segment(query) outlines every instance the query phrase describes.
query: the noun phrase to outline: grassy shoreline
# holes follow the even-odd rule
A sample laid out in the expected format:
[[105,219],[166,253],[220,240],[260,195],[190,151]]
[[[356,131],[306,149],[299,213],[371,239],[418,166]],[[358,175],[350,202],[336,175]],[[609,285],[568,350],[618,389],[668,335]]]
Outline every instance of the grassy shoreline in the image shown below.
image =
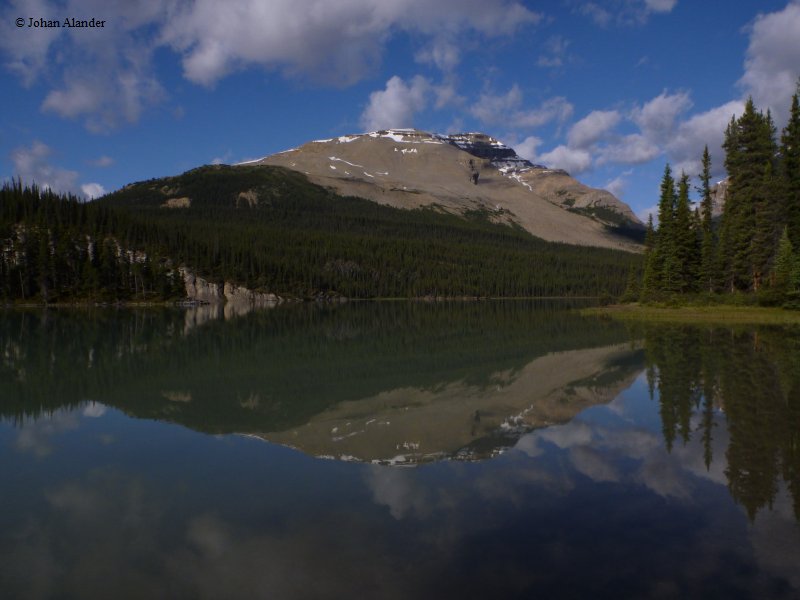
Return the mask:
[[603,316],[623,321],[654,322],[726,324],[800,324],[800,311],[769,307],[719,305],[670,307],[644,306],[636,304],[626,304],[580,309],[581,314],[589,316]]

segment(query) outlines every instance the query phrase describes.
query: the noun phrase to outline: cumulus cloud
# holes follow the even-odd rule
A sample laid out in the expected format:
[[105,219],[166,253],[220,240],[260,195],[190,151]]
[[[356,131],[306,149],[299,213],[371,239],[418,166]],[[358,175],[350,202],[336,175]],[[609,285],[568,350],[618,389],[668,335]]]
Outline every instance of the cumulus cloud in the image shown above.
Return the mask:
[[621,121],[621,115],[616,111],[594,111],[576,123],[571,127],[567,137],[570,147],[577,148],[588,148],[602,139]]
[[573,175],[579,174],[588,170],[592,164],[592,156],[587,150],[571,148],[561,144],[549,152],[542,154],[537,157],[537,161],[541,162],[549,167],[563,169]]
[[408,84],[397,75],[387,81],[385,89],[370,93],[369,102],[361,117],[362,126],[369,131],[390,128],[412,127],[415,114],[427,107],[432,86],[428,79],[416,75]]
[[403,0],[392,2],[380,0],[351,0],[333,3],[325,0],[274,0],[267,4],[257,0],[240,0],[226,5],[226,11],[221,15],[218,4],[212,0],[200,0],[180,7],[163,32],[163,39],[182,55],[185,76],[194,82],[209,85],[233,70],[251,64],[280,69],[288,74],[308,76],[338,85],[349,85],[373,70],[379,61],[384,44],[396,29],[444,39],[422,56],[444,67],[452,66],[459,58],[447,41],[459,33],[474,32],[490,36],[510,34],[523,25],[538,22],[540,17],[517,2],[506,1],[487,3],[476,0],[446,0],[434,3],[421,0]]
[[[82,118],[91,131],[106,131],[123,122],[135,122],[144,109],[163,98],[163,90],[153,74],[152,57],[156,44],[144,28],[163,22],[170,2],[162,3],[146,0],[100,5],[92,0],[72,0],[62,3],[51,0],[35,0],[13,4],[0,12],[0,54],[7,69],[19,75],[25,85],[43,80],[50,88],[42,104],[42,110],[67,118]],[[55,14],[90,15],[106,20],[105,28],[94,30],[88,36],[84,30],[65,28],[17,28],[13,22],[18,15],[50,16]]]
[[665,91],[658,96],[632,111],[631,118],[640,128],[645,135],[654,141],[664,142],[674,129],[677,118],[692,106],[692,102],[688,93],[682,92],[670,94]]
[[[423,0],[348,0],[340,3],[323,0],[230,0],[222,11],[213,0],[135,0],[119,3],[99,3],[95,0],[15,0],[0,12],[0,52],[6,67],[20,76],[27,86],[36,81],[54,82],[41,108],[67,118],[82,118],[91,131],[104,131],[138,119],[143,110],[163,100],[167,94],[156,77],[151,60],[156,49],[169,48],[180,56],[186,79],[210,87],[229,73],[253,66],[339,86],[351,85],[376,69],[387,41],[400,32],[411,34],[425,49],[419,52],[418,59],[448,71],[460,61],[461,45],[471,38],[503,36],[540,21],[542,17],[516,0],[442,0],[434,3]],[[61,14],[93,15],[106,21],[106,27],[87,36],[82,30],[17,28],[13,22],[19,14],[46,15]]]
[[417,52],[414,59],[423,64],[430,64],[445,72],[450,72],[459,64],[461,57],[461,50],[457,44],[446,36],[440,36],[432,41],[430,45]]
[[597,25],[601,27],[606,27],[611,24],[626,26],[644,25],[653,14],[666,14],[672,11],[677,4],[677,0],[606,0],[602,3],[578,1],[573,4],[573,11],[590,19]]
[[99,183],[92,183],[78,184],[79,176],[78,172],[51,165],[52,148],[39,141],[34,141],[30,147],[20,146],[11,151],[10,157],[13,165],[13,172],[15,177],[19,177],[25,184],[36,183],[39,187],[61,193],[71,193],[86,198],[99,197],[105,193],[105,189]]
[[532,161],[536,160],[537,152],[537,148],[544,142],[541,138],[534,136],[529,136],[520,142],[514,145],[516,153],[521,157]]
[[496,124],[501,123],[505,125],[520,128],[536,128],[552,121],[563,122],[571,116],[574,110],[572,104],[562,97],[555,97],[545,100],[537,108],[529,109],[523,107],[523,94],[518,85],[514,83],[507,93],[503,94],[482,93],[470,109],[471,114],[485,124]]
[[668,155],[673,164],[675,172],[684,171],[688,174],[695,175],[700,172],[703,147],[708,144],[715,176],[721,173],[724,159],[724,154],[721,147],[724,137],[724,132],[732,117],[741,115],[745,106],[742,101],[736,100],[695,115],[679,124],[673,136],[666,145]]
[[49,161],[52,151],[50,147],[39,141],[34,141],[30,147],[18,147],[11,151],[11,158],[13,165],[14,175],[29,183],[35,183],[42,188],[51,189],[57,192],[75,191],[77,188],[78,172],[53,166]]
[[751,95],[758,106],[765,109],[770,108],[780,124],[787,117],[791,96],[795,93],[800,69],[800,2],[795,0],[780,11],[759,16],[752,25],[745,63],[745,72],[739,82],[747,95]]
[[663,153],[661,147],[651,141],[646,137],[640,134],[629,134],[602,148],[597,160],[598,164],[614,163],[629,164],[640,164],[648,162]]
[[626,171],[625,174],[619,176],[607,182],[602,188],[612,193],[616,197],[620,199],[624,197],[624,193],[627,187],[627,181],[625,177],[633,173],[630,171]]
[[81,190],[83,194],[86,198],[91,199],[98,198],[104,195],[106,192],[105,188],[99,183],[92,182],[81,185]]

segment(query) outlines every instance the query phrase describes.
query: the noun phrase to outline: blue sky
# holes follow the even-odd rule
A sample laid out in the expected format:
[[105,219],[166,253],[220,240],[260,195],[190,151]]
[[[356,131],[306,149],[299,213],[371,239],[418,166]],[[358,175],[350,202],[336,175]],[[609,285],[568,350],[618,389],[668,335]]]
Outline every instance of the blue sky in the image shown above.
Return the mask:
[[[165,0],[14,0],[0,4],[0,58],[3,86],[0,95],[0,178],[16,177],[92,197],[131,182],[169,175],[212,162],[232,163],[270,154],[311,140],[390,127],[415,127],[436,132],[483,131],[499,138],[533,161],[565,169],[585,183],[615,192],[642,217],[655,203],[665,162],[695,175],[704,144],[710,147],[716,178],[723,178],[721,142],[725,126],[749,95],[783,127],[800,70],[800,0],[553,0],[545,2],[503,0]],[[103,28],[29,28],[30,18],[60,21],[68,17],[106,21]]]

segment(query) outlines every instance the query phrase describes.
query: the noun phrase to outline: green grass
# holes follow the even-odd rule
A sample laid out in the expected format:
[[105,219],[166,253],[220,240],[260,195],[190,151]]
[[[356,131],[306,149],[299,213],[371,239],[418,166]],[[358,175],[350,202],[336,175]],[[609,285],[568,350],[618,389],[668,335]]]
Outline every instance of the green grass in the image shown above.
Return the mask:
[[662,307],[628,304],[587,308],[580,311],[582,315],[605,316],[619,320],[630,321],[688,323],[736,324],[800,324],[800,311],[769,307],[717,305],[704,306]]

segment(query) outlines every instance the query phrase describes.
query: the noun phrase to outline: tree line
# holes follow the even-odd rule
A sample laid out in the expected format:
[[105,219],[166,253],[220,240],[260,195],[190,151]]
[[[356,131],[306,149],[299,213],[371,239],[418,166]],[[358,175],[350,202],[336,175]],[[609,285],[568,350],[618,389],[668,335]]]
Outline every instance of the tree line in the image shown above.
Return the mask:
[[35,185],[23,186],[22,181],[13,181],[0,188],[0,301],[15,301],[45,303],[84,300],[103,302],[126,301],[159,301],[182,298],[185,294],[182,278],[165,255],[150,244],[132,244],[116,235],[120,222],[119,217],[101,205],[82,202],[72,194],[60,195],[48,189],[42,190]]
[[728,183],[724,207],[720,218],[714,218],[712,212],[711,163],[707,145],[703,152],[701,173],[699,177],[699,206],[692,210],[690,198],[691,179],[684,172],[676,180],[668,163],[665,168],[660,188],[657,230],[650,216],[647,228],[644,263],[641,279],[632,274],[623,299],[630,300],[655,301],[693,294],[721,298],[747,296],[763,304],[800,307],[800,124],[800,108],[797,92],[792,99],[789,120],[778,141],[772,116],[757,109],[750,98],[740,118],[732,118],[726,130],[723,144]]
[[[0,298],[9,301],[68,302],[76,299],[107,300],[166,299],[183,296],[178,269],[180,265],[215,283],[228,281],[257,290],[301,298],[332,294],[355,298],[444,296],[618,296],[624,290],[627,274],[638,258],[626,252],[545,242],[513,226],[492,222],[490,214],[477,211],[460,216],[436,208],[401,210],[358,198],[342,197],[309,182],[303,175],[279,168],[210,166],[172,177],[133,184],[90,204],[15,182],[0,191]],[[169,198],[190,198],[183,208],[167,208]]]

